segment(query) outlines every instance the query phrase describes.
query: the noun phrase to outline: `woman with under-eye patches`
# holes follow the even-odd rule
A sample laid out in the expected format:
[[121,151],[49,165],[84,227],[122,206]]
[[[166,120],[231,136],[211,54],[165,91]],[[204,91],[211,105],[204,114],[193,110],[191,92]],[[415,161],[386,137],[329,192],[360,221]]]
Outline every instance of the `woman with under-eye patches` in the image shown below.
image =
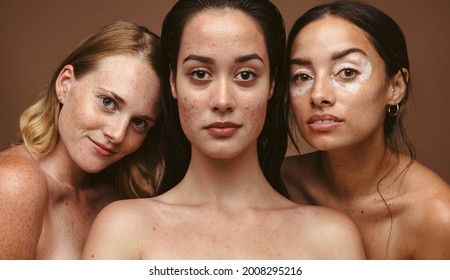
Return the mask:
[[86,39],[62,62],[55,72],[47,90],[37,101],[22,114],[20,122],[20,143],[13,147],[0,153],[0,259],[79,259],[92,223],[99,211],[107,204],[121,198],[152,195],[160,179],[162,160],[160,153],[160,97],[161,81],[165,71],[161,52],[160,39],[146,28],[131,22],[119,21],[108,25]]
[[351,217],[361,232],[367,257],[371,259],[450,259],[450,186],[436,174],[415,160],[414,150],[406,136],[403,124],[404,110],[409,93],[410,79],[408,58],[405,39],[400,28],[389,16],[372,6],[357,1],[338,1],[313,8],[300,17],[293,26],[288,39],[290,101],[297,128],[304,140],[319,151],[308,154],[292,156],[285,159],[282,170],[283,177],[291,199],[297,202],[325,206],[339,210]]

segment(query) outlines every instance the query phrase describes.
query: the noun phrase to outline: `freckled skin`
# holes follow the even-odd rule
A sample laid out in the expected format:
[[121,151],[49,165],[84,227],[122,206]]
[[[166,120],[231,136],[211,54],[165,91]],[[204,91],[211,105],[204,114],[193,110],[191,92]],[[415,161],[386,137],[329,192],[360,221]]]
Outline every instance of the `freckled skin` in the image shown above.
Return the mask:
[[[62,98],[63,105],[58,124],[60,136],[56,146],[45,156],[38,158],[30,154],[23,145],[11,148],[0,153],[0,259],[79,259],[92,223],[101,209],[119,198],[118,190],[105,183],[103,178],[95,174],[133,152],[139,147],[153,123],[148,123],[148,127],[142,129],[136,125],[136,119],[146,115],[154,119],[158,116],[159,81],[154,72],[137,56],[126,55],[103,58],[93,71],[80,78],[75,78],[70,67],[65,67],[59,76],[56,87]],[[115,153],[104,155],[94,148],[92,140],[113,149]],[[109,98],[104,104],[104,97],[113,98],[111,91],[125,101],[112,109]],[[68,90],[63,94],[63,88]]]

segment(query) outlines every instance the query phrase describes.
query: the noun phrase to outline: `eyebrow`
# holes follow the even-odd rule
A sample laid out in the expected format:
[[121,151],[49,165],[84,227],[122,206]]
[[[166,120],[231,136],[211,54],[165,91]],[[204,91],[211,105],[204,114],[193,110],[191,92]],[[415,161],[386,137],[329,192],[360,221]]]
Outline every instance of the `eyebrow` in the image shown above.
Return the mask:
[[332,55],[332,60],[337,60],[346,56],[353,53],[360,53],[364,55],[365,56],[367,56],[366,52],[359,48],[350,48],[336,53]]
[[[101,87],[99,88],[104,91],[109,92],[116,101],[121,104],[126,104],[125,100],[118,95],[116,93]],[[143,115],[138,117],[141,118],[144,120],[155,123],[157,121],[153,118],[147,115]]]
[[[215,60],[209,57],[202,56],[191,54],[184,59],[183,62],[184,63],[188,61],[193,60],[208,64],[214,64],[215,62]],[[241,63],[256,59],[256,60],[260,60],[264,65],[264,60],[258,54],[254,53],[255,54],[244,55],[236,58],[235,61],[237,63]]]
[[[364,55],[365,56],[367,56],[366,52],[359,48],[351,48],[333,54],[331,58],[332,61],[334,61],[344,57],[350,54],[355,53],[360,53]],[[310,65],[313,63],[309,60],[299,58],[295,58],[290,60],[290,65]]]

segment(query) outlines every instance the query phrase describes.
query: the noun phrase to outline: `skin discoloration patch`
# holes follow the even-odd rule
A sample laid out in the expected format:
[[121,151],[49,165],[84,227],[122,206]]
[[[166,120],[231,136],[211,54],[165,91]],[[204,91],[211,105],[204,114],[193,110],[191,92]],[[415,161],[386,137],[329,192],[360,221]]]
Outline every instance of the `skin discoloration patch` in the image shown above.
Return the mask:
[[[369,60],[363,59],[357,59],[356,64],[359,66],[349,65],[345,62],[336,66],[337,71],[332,71],[338,73],[332,77],[333,84],[347,91],[352,93],[356,93],[360,90],[364,83],[368,81],[372,72],[372,65]],[[346,73],[351,73],[352,77],[348,77],[344,76],[346,72],[344,71],[350,71]]]

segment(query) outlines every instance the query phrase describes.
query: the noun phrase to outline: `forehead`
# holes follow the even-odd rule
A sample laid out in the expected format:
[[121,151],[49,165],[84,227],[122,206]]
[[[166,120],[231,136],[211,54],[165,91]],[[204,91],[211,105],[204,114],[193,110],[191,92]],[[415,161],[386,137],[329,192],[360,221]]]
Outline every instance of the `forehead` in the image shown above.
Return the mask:
[[266,46],[262,30],[257,22],[250,16],[241,11],[229,9],[220,9],[218,10],[207,10],[199,12],[189,19],[185,26],[180,45],[180,52],[185,51],[193,51],[201,49],[205,50],[208,49],[212,50],[220,48],[228,48],[228,50],[239,49],[242,51],[253,49],[258,49],[265,52]]
[[363,30],[348,20],[335,16],[328,16],[314,21],[306,25],[297,35],[293,43],[291,55],[296,51],[308,51],[312,54],[320,54],[342,51],[343,49],[354,48],[360,48],[370,56],[378,56],[377,52],[369,39],[369,35]]

